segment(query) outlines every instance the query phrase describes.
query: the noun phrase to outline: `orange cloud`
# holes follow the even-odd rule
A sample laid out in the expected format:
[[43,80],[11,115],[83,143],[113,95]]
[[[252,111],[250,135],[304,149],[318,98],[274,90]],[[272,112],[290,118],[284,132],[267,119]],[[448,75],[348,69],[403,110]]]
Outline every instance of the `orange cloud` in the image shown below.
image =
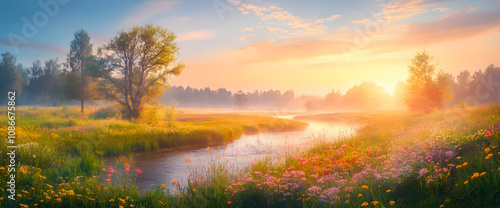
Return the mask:
[[178,39],[176,39],[180,42],[187,41],[194,41],[199,40],[210,39],[215,37],[215,33],[214,31],[206,30],[202,30],[198,31],[190,32],[179,35]]
[[294,15],[284,9],[274,5],[268,6],[260,6],[249,4],[243,4],[238,9],[244,13],[247,12],[252,12],[259,16],[265,25],[269,28],[281,28],[281,30],[276,29],[271,31],[276,33],[277,37],[287,38],[294,37],[318,37],[327,35],[327,27],[323,23],[328,21],[332,21],[342,16],[340,15],[332,15],[326,18],[318,18],[310,20],[307,20],[299,16]]

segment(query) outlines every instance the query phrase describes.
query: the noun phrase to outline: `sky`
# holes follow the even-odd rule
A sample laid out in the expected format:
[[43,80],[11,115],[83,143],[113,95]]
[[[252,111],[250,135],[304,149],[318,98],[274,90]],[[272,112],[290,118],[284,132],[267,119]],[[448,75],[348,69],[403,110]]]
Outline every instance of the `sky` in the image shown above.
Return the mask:
[[18,62],[28,67],[37,59],[45,61],[54,57],[64,63],[76,30],[84,29],[89,33],[95,49],[101,47],[123,30],[138,25],[150,24],[163,26],[175,34],[179,48],[178,60],[185,64],[186,68],[180,76],[171,78],[170,84],[201,88],[208,87],[215,89],[223,87],[234,92],[240,90],[252,92],[256,90],[294,90],[297,95],[324,95],[332,90],[345,92],[354,85],[367,81],[375,82],[391,93],[398,81],[404,81],[408,75],[407,67],[416,53],[426,50],[434,56],[438,69],[455,75],[464,70],[474,71],[486,68],[490,63],[500,67],[500,0],[313,0],[309,1],[289,0],[173,0],[157,1],[119,0],[97,1],[57,0],[1,0],[0,5],[0,52],[10,52],[17,57]]

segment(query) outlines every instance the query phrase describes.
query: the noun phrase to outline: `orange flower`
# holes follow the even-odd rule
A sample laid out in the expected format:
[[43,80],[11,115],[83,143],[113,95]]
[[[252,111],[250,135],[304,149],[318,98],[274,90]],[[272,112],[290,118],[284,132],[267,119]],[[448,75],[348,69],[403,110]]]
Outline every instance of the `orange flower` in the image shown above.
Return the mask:
[[372,201],[371,203],[376,206],[377,205],[380,203],[377,201]]
[[365,207],[369,205],[368,202],[365,202],[360,205],[363,207]]
[[370,188],[368,186],[364,185],[363,184],[362,189],[364,189],[368,190]]
[[390,193],[391,191],[389,188],[386,192],[386,193]]
[[395,201],[390,201],[390,203],[389,201],[390,205],[394,205],[395,203]]

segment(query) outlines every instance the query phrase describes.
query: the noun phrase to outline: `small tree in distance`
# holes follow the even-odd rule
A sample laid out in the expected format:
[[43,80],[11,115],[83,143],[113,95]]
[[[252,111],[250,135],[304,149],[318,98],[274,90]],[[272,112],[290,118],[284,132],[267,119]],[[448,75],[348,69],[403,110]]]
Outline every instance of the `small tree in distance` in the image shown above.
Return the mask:
[[436,74],[436,64],[432,63],[434,57],[424,50],[423,52],[418,52],[411,61],[411,63],[408,67],[409,76],[406,81],[407,85],[406,86],[405,103],[411,111],[421,111],[428,113],[444,106],[444,102],[452,97],[451,91],[447,89],[451,86],[450,79],[447,75],[441,72]]

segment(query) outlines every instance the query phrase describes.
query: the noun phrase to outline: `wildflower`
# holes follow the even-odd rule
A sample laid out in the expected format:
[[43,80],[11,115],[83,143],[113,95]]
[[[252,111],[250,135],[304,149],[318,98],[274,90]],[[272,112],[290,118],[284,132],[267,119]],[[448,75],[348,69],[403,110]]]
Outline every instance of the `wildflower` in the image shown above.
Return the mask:
[[438,208],[444,208],[444,205],[440,205],[440,207]]
[[466,162],[461,165],[464,167],[468,165],[469,164]]
[[461,157],[457,157],[457,159],[461,159]]
[[386,192],[386,193],[390,193],[391,191],[389,188]]
[[368,190],[369,189],[368,186],[364,185],[360,188]]
[[457,165],[456,168],[458,169],[462,168],[462,165]]
[[109,202],[114,202],[114,199],[110,199]]
[[394,205],[395,203],[395,201],[390,201],[390,203],[389,201],[390,205]]
[[232,202],[230,201],[228,201],[228,205],[232,204]]
[[143,172],[139,169],[135,169],[135,171],[138,173],[136,174],[141,174]]
[[486,153],[488,153],[492,150],[490,148],[486,148],[484,151]]
[[487,172],[482,172],[480,175],[480,177],[484,176],[486,173]]
[[372,201],[371,203],[376,206],[376,205],[380,203],[377,201]]
[[20,207],[24,208],[28,208],[30,206],[19,203]]
[[433,179],[429,179],[427,182],[428,185],[430,183],[433,182]]
[[468,184],[469,181],[465,181],[464,184],[464,185]]
[[358,197],[362,197],[362,194],[359,194]]
[[477,172],[472,175],[474,176],[471,176],[471,180],[479,177],[479,172],[478,174]]
[[487,160],[489,160],[492,156],[493,158],[493,154],[489,154],[484,158]]
[[423,176],[424,175],[429,172],[428,169],[424,168],[422,168],[419,172],[419,176],[416,178],[419,178]]
[[365,202],[360,205],[363,207],[365,207],[369,205],[368,202]]

